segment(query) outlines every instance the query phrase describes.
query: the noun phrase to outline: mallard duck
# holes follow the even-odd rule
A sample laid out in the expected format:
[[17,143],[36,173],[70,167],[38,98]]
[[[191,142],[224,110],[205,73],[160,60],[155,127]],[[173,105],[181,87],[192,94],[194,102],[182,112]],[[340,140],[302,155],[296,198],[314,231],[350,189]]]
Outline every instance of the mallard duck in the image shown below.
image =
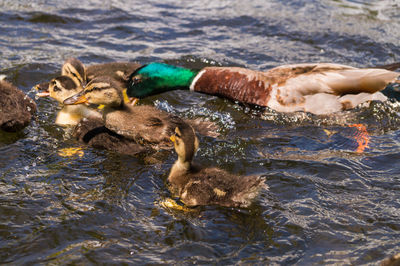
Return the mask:
[[119,87],[126,88],[127,82],[131,73],[132,73],[142,65],[132,62],[111,62],[99,64],[91,65],[87,67],[79,60],[76,58],[68,58],[64,63],[61,70],[61,74],[69,76],[74,79],[77,84],[78,85],[82,84],[84,86],[89,82],[96,77],[106,76],[110,77],[119,83]]
[[233,175],[219,168],[202,168],[192,164],[192,160],[198,148],[199,143],[194,131],[189,125],[183,125],[175,128],[174,133],[170,138],[174,145],[178,158],[171,169],[168,179],[173,194],[179,196],[180,200],[187,206],[209,205],[219,205],[229,207],[248,207],[261,189],[267,189],[268,187],[265,183],[265,178],[257,176],[239,176]]
[[400,73],[384,69],[372,68],[362,69],[344,65],[324,63],[283,65],[264,72],[238,67],[207,67],[199,71],[160,63],[151,63],[141,67],[131,74],[127,90],[127,96],[141,98],[176,89],[188,89],[192,91],[221,96],[247,104],[269,107],[279,112],[289,112],[302,111],[317,114],[327,114],[353,108],[359,104],[367,101],[376,100],[385,101],[386,97],[380,92],[390,83],[400,83],[399,79]]
[[[53,79],[47,83],[42,83],[36,86],[39,91],[36,96],[43,97],[50,97],[62,104],[64,100],[78,93],[84,89],[74,81],[75,80],[69,76],[60,76]],[[55,123],[61,126],[72,126],[76,125],[85,117],[93,119],[94,118],[101,118],[101,114],[93,108],[91,108],[85,105],[63,105],[61,110],[58,112],[57,117]]]
[[169,140],[169,136],[173,133],[174,129],[178,126],[190,123],[195,127],[200,129],[206,133],[213,130],[209,122],[199,123],[198,120],[187,120],[185,121],[177,116],[158,109],[152,106],[135,106],[129,105],[124,102],[122,92],[116,88],[115,81],[108,77],[97,77],[88,83],[85,89],[81,92],[63,101],[66,105],[87,103],[100,105],[104,105],[103,114],[103,119],[106,127],[112,131],[118,134],[142,144],[157,148],[172,148],[172,144]]
[[5,76],[0,75],[0,129],[9,132],[15,132],[20,130],[26,127],[30,122],[32,118],[36,111],[36,105],[34,101],[30,98],[23,92],[15,86],[5,80]]

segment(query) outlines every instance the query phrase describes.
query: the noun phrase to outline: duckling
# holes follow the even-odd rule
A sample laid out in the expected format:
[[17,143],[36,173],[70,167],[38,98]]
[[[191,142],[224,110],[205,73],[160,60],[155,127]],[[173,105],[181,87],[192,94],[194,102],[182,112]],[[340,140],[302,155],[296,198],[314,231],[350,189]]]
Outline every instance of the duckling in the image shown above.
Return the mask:
[[[62,104],[64,100],[78,93],[84,89],[74,81],[75,80],[69,76],[60,76],[53,79],[48,83],[41,83],[35,87],[40,91],[36,96],[43,97],[50,97]],[[55,124],[62,126],[75,126],[85,117],[93,119],[93,118],[97,118],[101,119],[101,114],[96,110],[85,105],[77,105],[73,106],[69,105],[63,105],[61,110],[58,112]]]
[[86,68],[81,61],[76,58],[68,58],[63,65],[61,71],[62,75],[66,75],[71,77],[78,85],[81,84],[84,86],[89,82],[96,77],[105,76],[109,77],[113,79],[118,83],[120,88],[126,88],[129,75],[141,66],[140,64],[132,62],[113,62],[91,65]]
[[68,58],[64,63],[61,69],[61,75],[64,76],[69,76],[75,83],[77,87],[81,86],[85,86],[87,82],[87,76],[86,71],[87,71],[84,65],[81,61],[76,58]]
[[[72,136],[79,141],[95,148],[114,151],[121,154],[132,155],[136,155],[150,152],[150,149],[142,146],[106,128],[103,121],[102,116],[98,111],[83,104],[78,105],[63,105],[56,118],[56,124],[62,126],[73,126]],[[47,82],[47,87],[38,87],[41,91],[37,95],[41,97],[49,96],[56,100],[62,104],[65,99],[78,93],[84,89],[80,86],[77,86],[74,80],[69,76],[59,76],[48,83]]]
[[181,126],[189,123],[207,133],[210,130],[213,135],[213,130],[209,122],[199,123],[198,120],[184,120],[175,115],[169,113],[158,109],[152,106],[143,105],[139,106],[133,106],[129,105],[124,102],[122,92],[116,88],[115,81],[109,77],[97,77],[88,83],[85,89],[81,92],[65,100],[64,104],[68,105],[75,104],[87,103],[100,105],[101,104],[105,106],[103,110],[103,119],[106,127],[112,131],[118,134],[142,144],[158,149],[162,148],[167,149],[171,149],[173,144],[169,141],[169,137],[177,126]]
[[16,132],[26,127],[30,122],[32,118],[36,111],[36,103],[23,92],[15,86],[5,80],[5,76],[0,75],[0,129],[9,132]]
[[[221,96],[238,102],[259,106],[268,107],[279,112],[290,112],[303,111],[319,115],[332,113],[347,109],[351,109],[364,102],[375,100],[385,101],[387,97],[381,93],[390,83],[400,83],[400,73],[384,69],[372,68],[362,69],[344,65],[326,63],[285,65],[273,68],[264,72],[238,67],[207,67],[199,71],[160,63],[150,63],[136,70],[130,76],[127,91],[128,97],[142,98],[152,95],[177,89],[188,89],[192,91]],[[387,69],[393,69],[399,64],[387,65]]]
[[198,140],[192,127],[186,125],[182,125],[175,128],[174,133],[170,138],[174,144],[175,150],[178,155],[178,159],[171,168],[168,180],[171,186],[172,193],[178,196],[183,203],[188,206],[209,205],[218,205],[228,207],[248,207],[261,189],[269,189],[265,182],[265,178],[257,176],[235,176],[221,169],[215,168],[202,168],[191,163],[199,145]]

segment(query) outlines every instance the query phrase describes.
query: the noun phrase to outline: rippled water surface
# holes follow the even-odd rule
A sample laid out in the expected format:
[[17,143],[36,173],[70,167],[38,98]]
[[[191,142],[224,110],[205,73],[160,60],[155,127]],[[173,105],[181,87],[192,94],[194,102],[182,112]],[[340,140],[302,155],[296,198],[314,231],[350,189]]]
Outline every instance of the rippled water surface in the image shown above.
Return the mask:
[[[149,158],[131,157],[83,146],[70,137],[64,129],[53,124],[59,105],[50,99],[36,99],[38,106],[37,120],[22,132],[15,134],[0,133],[0,263],[5,264],[59,263],[64,264],[142,263],[225,264],[247,263],[298,264],[374,264],[400,249],[400,107],[396,102],[376,103],[331,116],[320,117],[302,113],[288,115],[265,110],[252,110],[220,98],[184,91],[175,91],[147,99],[143,102],[186,117],[200,117],[217,123],[220,127],[220,137],[201,137],[197,161],[205,165],[215,165],[237,174],[265,176],[270,189],[263,192],[249,209],[233,209],[210,206],[187,212],[165,208],[159,203],[170,196],[165,181],[176,154],[168,151],[160,152]],[[32,86],[57,75],[64,60],[69,57],[77,57],[87,65],[115,61],[137,61],[141,63],[160,61],[196,68],[212,65],[244,66],[252,69],[263,70],[286,63],[315,62],[335,62],[359,67],[393,63],[400,60],[400,3],[396,0],[317,0],[195,1],[96,1],[24,1],[0,0],[0,74],[6,74],[9,80],[34,98]],[[61,152],[66,148],[82,148],[83,153],[67,156]],[[365,149],[356,142],[368,144]]]

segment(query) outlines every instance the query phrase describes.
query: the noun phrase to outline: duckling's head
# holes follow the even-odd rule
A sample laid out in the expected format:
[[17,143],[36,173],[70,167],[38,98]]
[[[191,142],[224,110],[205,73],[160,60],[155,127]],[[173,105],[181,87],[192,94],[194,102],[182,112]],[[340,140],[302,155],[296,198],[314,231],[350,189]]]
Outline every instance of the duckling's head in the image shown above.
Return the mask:
[[61,103],[66,99],[78,93],[84,89],[77,85],[71,77],[67,76],[59,76],[49,81],[51,82],[38,84],[36,87],[40,92],[36,94],[40,97],[44,97],[49,96]]
[[61,70],[61,74],[64,75],[71,77],[78,86],[80,85],[85,86],[87,81],[86,74],[85,66],[84,65],[81,61],[76,58],[68,58],[64,63]]
[[123,104],[124,100],[122,92],[118,89],[118,85],[112,78],[108,77],[96,77],[88,83],[84,90],[77,94],[64,100],[64,104],[68,105],[86,103],[94,104],[99,105],[104,105],[108,107],[118,107]]
[[170,138],[174,144],[175,150],[178,155],[179,160],[182,162],[191,162],[199,146],[199,143],[195,133],[192,127],[188,125],[184,124],[175,128],[175,132]]

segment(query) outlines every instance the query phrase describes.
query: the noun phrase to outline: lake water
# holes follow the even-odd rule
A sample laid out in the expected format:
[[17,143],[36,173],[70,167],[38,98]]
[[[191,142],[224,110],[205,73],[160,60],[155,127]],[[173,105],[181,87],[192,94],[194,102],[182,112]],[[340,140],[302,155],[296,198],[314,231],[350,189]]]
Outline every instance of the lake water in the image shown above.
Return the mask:
[[[165,208],[159,203],[171,196],[164,182],[177,155],[171,151],[161,151],[150,158],[132,157],[86,147],[72,139],[63,128],[53,124],[59,105],[51,99],[36,99],[38,106],[37,119],[22,132],[15,134],[0,133],[0,263],[9,264],[230,264],[375,264],[386,257],[400,251],[400,163],[400,106],[397,102],[375,103],[330,116],[320,117],[302,113],[281,114],[268,110],[252,110],[220,98],[186,91],[173,91],[141,101],[184,117],[199,117],[218,123],[221,135],[216,138],[200,137],[200,149],[195,160],[207,166],[215,165],[237,174],[265,176],[270,189],[262,192],[250,209],[237,209],[208,206],[188,212]],[[212,65],[241,66],[257,70],[265,70],[282,64],[309,62],[331,62],[363,67],[400,62],[400,2],[395,0],[290,0],[150,1],[97,0],[87,1],[28,1],[2,0],[0,4],[0,73],[29,95],[35,97],[32,86],[58,75],[63,61],[69,57],[77,57],[87,65],[111,61],[164,62],[195,68]],[[80,153],[66,157],[63,151],[69,148],[82,149]]]

